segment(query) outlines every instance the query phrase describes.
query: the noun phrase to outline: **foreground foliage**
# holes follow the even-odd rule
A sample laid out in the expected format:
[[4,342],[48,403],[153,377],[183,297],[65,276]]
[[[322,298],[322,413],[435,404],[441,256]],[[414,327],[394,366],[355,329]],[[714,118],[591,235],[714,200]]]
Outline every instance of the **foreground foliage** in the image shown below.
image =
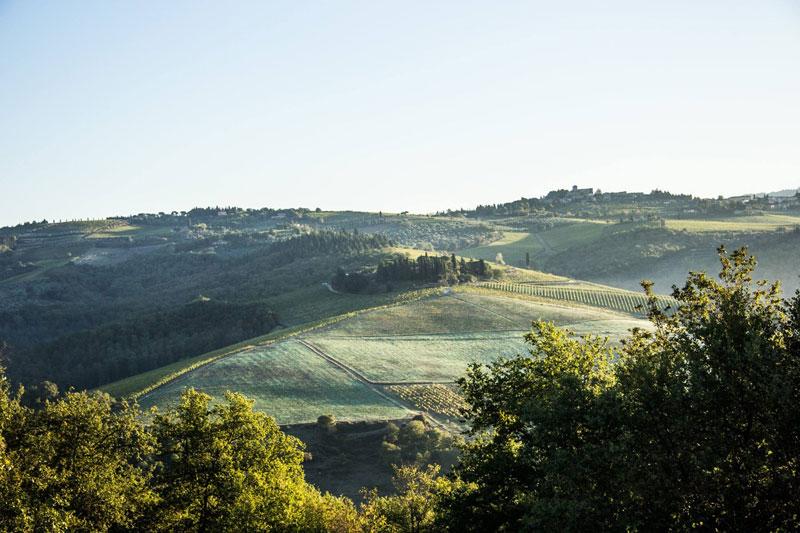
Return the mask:
[[453,495],[444,507],[442,518],[453,530],[657,530],[697,528],[723,530],[796,530],[800,525],[800,412],[800,296],[784,303],[777,285],[751,281],[755,260],[742,249],[729,254],[720,249],[722,268],[719,282],[702,273],[691,273],[685,286],[673,292],[680,305],[672,316],[660,312],[647,284],[654,332],[635,330],[617,355],[599,338],[575,339],[548,323],[537,323],[527,338],[532,356],[501,360],[488,366],[473,365],[461,383],[470,407],[466,413],[475,439],[467,447],[457,474],[475,488]]
[[303,451],[301,442],[282,433],[271,418],[253,411],[251,401],[230,392],[221,405],[212,405],[210,396],[190,389],[174,411],[155,415],[152,425],[142,425],[139,411],[126,404],[115,404],[108,395],[70,392],[34,410],[22,405],[18,396],[12,396],[4,379],[0,391],[0,531],[103,531],[114,530],[157,531],[252,531],[361,530],[362,521],[351,501],[322,494],[305,482],[302,469]]

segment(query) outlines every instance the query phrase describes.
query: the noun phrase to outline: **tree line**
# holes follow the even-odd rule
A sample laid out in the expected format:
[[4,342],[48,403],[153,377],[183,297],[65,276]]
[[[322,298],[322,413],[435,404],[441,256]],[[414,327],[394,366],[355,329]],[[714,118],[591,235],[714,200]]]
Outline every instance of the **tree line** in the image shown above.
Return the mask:
[[323,254],[358,254],[391,246],[393,242],[383,234],[363,234],[354,229],[353,233],[333,231],[316,231],[283,241],[276,242],[270,247],[269,252],[273,261],[286,262],[292,261],[298,258]]
[[475,260],[467,260],[463,258],[457,258],[455,254],[435,256],[425,253],[414,260],[406,256],[398,256],[381,262],[377,267],[376,276],[378,280],[383,282],[390,281],[446,282],[453,283],[463,282],[491,277],[492,269],[483,259]]
[[60,337],[54,341],[14,353],[12,378],[23,383],[35,383],[45,380],[54,381],[62,387],[91,388],[226,346],[250,338],[265,334],[278,326],[277,314],[264,303],[234,303],[202,299],[176,308],[144,313],[128,319]]
[[483,260],[468,260],[451,255],[430,255],[426,253],[414,259],[404,255],[398,255],[381,261],[374,272],[366,271],[347,272],[343,269],[338,269],[331,282],[333,289],[354,293],[367,291],[390,290],[392,282],[441,283],[454,284],[490,278],[494,273],[490,265]]

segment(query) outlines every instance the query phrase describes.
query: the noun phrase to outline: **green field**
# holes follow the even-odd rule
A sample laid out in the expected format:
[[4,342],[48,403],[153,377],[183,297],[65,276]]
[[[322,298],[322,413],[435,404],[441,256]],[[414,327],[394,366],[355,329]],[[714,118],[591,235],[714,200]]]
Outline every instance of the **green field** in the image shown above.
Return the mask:
[[780,228],[792,228],[800,226],[800,216],[773,214],[763,214],[713,219],[671,219],[666,221],[666,227],[675,230],[684,230],[690,232],[753,232],[774,231]]
[[[527,330],[486,332],[434,335],[379,337],[350,337],[319,334],[309,335],[307,340],[330,356],[361,373],[369,380],[381,383],[423,382],[451,382],[462,376],[467,365],[473,362],[488,363],[501,356],[509,357],[528,352],[523,337]],[[629,328],[644,326],[639,320],[593,320],[563,325],[578,334],[592,334],[608,337],[614,342],[626,335]],[[536,318],[549,319],[548,315],[540,315]]]
[[144,396],[140,401],[142,407],[174,405],[181,391],[189,387],[200,389],[216,397],[222,397],[225,391],[232,390],[242,393],[254,400],[256,409],[269,413],[281,424],[288,424],[314,421],[320,414],[331,414],[342,420],[388,419],[406,416],[409,412],[370,387],[354,379],[316,355],[297,341],[289,340],[267,347],[242,352],[205,366]]
[[526,253],[529,253],[532,258],[538,254],[544,252],[543,243],[532,234],[525,232],[508,231],[504,233],[502,238],[487,245],[465,249],[458,252],[461,256],[488,260],[494,261],[498,253],[501,253],[505,262],[510,265],[519,266],[524,265]]
[[[548,255],[590,242],[598,238],[606,232],[611,231],[613,227],[601,221],[586,220],[562,224],[548,230],[539,232],[505,231],[502,238],[487,245],[460,250],[459,254],[466,257],[471,257],[494,261],[497,253],[501,253],[505,262],[509,265],[518,266],[525,265],[526,253],[530,255],[531,261],[535,264],[537,256]],[[542,281],[561,279],[557,276],[542,277]]]
[[580,246],[601,237],[604,234],[613,230],[613,226],[600,221],[582,221],[571,224],[557,226],[549,230],[539,233],[539,235],[544,241],[550,251],[562,251],[576,246]]
[[418,381],[451,382],[463,375],[467,365],[472,362],[489,362],[500,356],[511,356],[524,352],[523,331],[512,332],[390,337],[381,338],[369,337],[330,337],[322,335],[310,335],[308,340],[327,354],[361,373],[371,380],[377,382],[411,382]]

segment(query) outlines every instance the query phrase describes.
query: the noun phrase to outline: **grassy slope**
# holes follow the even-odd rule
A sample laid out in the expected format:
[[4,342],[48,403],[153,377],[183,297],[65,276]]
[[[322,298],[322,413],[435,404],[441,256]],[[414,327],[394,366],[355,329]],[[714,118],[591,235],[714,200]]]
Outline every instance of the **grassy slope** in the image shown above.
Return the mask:
[[525,351],[523,336],[534,319],[548,320],[582,333],[592,333],[611,337],[615,341],[630,328],[645,325],[642,321],[623,314],[586,307],[575,307],[529,298],[509,298],[499,292],[474,290],[470,289],[456,291],[448,296],[434,297],[399,307],[367,313],[310,333],[305,337],[327,353],[375,381],[391,382],[414,381],[451,382],[462,374],[467,364],[475,361],[488,362],[499,356],[511,356]]
[[523,332],[500,333],[457,334],[433,336],[411,336],[376,338],[353,337],[349,338],[334,338],[322,336],[311,336],[310,341],[330,355],[362,373],[368,378],[377,382],[413,382],[417,381],[452,382],[463,374],[468,364],[474,362],[488,363],[500,356],[511,356],[524,352]]
[[557,226],[549,230],[540,233],[540,237],[543,239],[550,249],[558,251],[581,245],[596,239],[612,230],[613,232],[613,226],[600,221],[583,221],[572,224]]
[[150,389],[156,387],[160,384],[173,380],[190,371],[229,355],[273,340],[287,338],[303,328],[295,327],[286,329],[281,329],[262,336],[246,340],[239,343],[193,357],[180,360],[170,364],[111,383],[104,385],[98,389],[117,397],[137,396]]
[[205,366],[152,392],[141,399],[143,407],[174,405],[184,387],[195,387],[220,398],[228,389],[240,392],[254,400],[256,409],[267,412],[283,424],[310,422],[322,414],[331,414],[341,420],[383,419],[407,416],[408,411],[378,393],[368,386],[354,379],[316,355],[297,341],[289,340],[277,344],[240,353]]
[[779,228],[790,228],[800,225],[800,216],[765,213],[746,216],[729,217],[712,219],[671,219],[666,221],[667,228],[677,230],[684,230],[690,232],[754,232],[773,231]]
[[[339,309],[349,309],[346,312],[332,316],[320,318],[284,329],[279,329],[262,336],[245,340],[236,344],[190,358],[184,359],[168,365],[101,386],[98,389],[118,397],[127,396],[137,397],[174,380],[189,372],[228,356],[253,347],[286,339],[317,328],[350,318],[373,307],[357,307],[373,300],[361,300],[362,295],[335,295],[323,287],[312,289],[320,295],[330,294],[340,300]],[[427,296],[436,290],[424,289],[402,293],[388,293],[384,302],[376,307],[397,305]],[[305,300],[300,299],[296,302],[302,306]]]
[[501,239],[484,246],[464,249],[459,251],[460,255],[494,261],[498,253],[501,253],[505,262],[511,265],[517,265],[524,264],[526,253],[533,257],[544,251],[542,243],[531,234],[526,232],[506,231]]
[[462,256],[494,260],[498,252],[502,253],[504,261],[510,265],[521,266],[525,264],[526,252],[530,255],[532,262],[536,263],[539,256],[547,255],[589,242],[611,230],[612,226],[599,221],[577,221],[573,223],[561,225],[549,230],[535,233],[518,231],[506,231],[501,239],[486,245],[458,251]]

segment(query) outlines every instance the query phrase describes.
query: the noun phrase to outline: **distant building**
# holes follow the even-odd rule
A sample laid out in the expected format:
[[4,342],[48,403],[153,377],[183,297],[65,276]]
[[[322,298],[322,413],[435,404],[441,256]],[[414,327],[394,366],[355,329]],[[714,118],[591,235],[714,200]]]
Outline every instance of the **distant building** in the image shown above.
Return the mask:
[[594,192],[593,188],[578,188],[577,185],[573,185],[572,189],[570,192],[570,196],[574,197],[583,198],[588,198],[593,196]]
[[744,195],[731,197],[727,199],[728,201],[740,203],[745,204],[750,202],[755,199],[755,195],[750,194],[748,195]]
[[545,196],[545,199],[554,202],[565,203],[569,203],[577,201],[594,200],[594,188],[578,188],[577,185],[573,185],[572,190],[562,189],[551,191]]

